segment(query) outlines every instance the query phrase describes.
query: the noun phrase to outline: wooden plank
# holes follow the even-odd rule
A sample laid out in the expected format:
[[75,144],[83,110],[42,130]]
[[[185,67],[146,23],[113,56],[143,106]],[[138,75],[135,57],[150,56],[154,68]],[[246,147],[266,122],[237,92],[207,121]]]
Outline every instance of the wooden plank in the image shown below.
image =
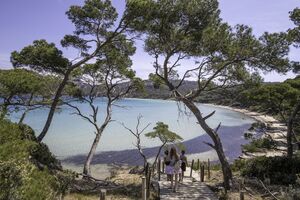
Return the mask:
[[142,200],[146,200],[146,195],[147,191],[146,193],[147,188],[146,183],[146,177],[142,177]]
[[[217,200],[218,198],[217,197],[210,189],[206,184],[199,181],[195,181],[195,180],[199,180],[200,178],[199,174],[194,171],[195,172],[192,172],[193,176],[192,178],[188,177],[187,177],[181,182],[180,183],[177,191],[173,192],[171,189],[171,185],[170,181],[166,181],[167,177],[165,174],[161,176],[161,181],[158,182],[159,186],[160,195],[159,196],[161,200],[177,200],[186,199],[193,200],[200,199],[213,200]],[[189,173],[190,167],[187,167],[187,173]]]
[[[194,160],[193,159],[191,165],[191,169],[194,169],[193,168],[194,164]],[[190,172],[190,177],[192,177],[193,170],[192,170]]]

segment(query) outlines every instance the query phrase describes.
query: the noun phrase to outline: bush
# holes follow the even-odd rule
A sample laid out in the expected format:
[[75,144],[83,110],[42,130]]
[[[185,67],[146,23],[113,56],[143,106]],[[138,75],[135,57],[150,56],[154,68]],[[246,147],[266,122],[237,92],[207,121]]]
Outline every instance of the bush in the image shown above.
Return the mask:
[[54,199],[61,194],[62,194],[68,189],[67,184],[69,184],[72,177],[63,172],[59,162],[51,153],[46,145],[37,142],[34,132],[30,127],[24,125],[20,126],[5,120],[1,120],[0,125],[0,200],[8,200],[12,199],[17,200],[21,199],[26,200]]
[[262,150],[263,149],[271,149],[275,147],[276,146],[275,142],[271,139],[267,138],[258,138],[260,139],[256,139],[252,140],[249,144],[242,145],[243,149],[244,150],[251,153],[256,152],[258,152]]
[[245,162],[240,165],[241,170],[241,174],[244,176],[251,177],[255,177],[262,180],[265,178],[270,178],[271,183],[274,184],[281,184],[286,185],[293,184],[297,181],[297,176],[300,172],[300,158],[298,157],[294,157],[296,158],[289,159],[286,157],[269,157],[261,156],[263,157],[258,157],[244,161]]

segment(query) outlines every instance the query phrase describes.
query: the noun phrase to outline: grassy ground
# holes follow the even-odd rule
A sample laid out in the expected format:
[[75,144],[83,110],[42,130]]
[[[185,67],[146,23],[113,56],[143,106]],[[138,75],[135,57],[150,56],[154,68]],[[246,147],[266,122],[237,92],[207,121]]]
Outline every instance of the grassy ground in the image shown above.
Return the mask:
[[[217,195],[218,195],[220,199],[237,200],[241,199],[240,198],[240,196],[239,185],[237,184],[234,185],[232,191],[229,191],[226,196],[223,191],[218,191],[216,187],[222,183],[222,176],[223,178],[222,171],[219,169],[214,169],[216,170],[211,170],[211,178],[209,179],[205,178],[205,183],[211,187],[213,191],[215,191]],[[262,194],[258,193],[251,188],[247,188],[250,190],[251,190],[251,195],[249,192],[245,192],[244,195],[244,199],[247,200],[262,200],[261,195]],[[238,173],[234,173],[235,180],[240,178],[239,174]],[[206,178],[207,176],[207,170],[205,176]]]
[[[114,170],[112,174],[112,176],[109,180],[114,182],[122,186],[121,188],[110,190],[107,191],[107,194],[106,199],[111,200],[136,200],[141,199],[141,175],[133,174],[129,174],[129,168],[125,169],[122,169]],[[70,193],[63,199],[68,200],[99,200],[100,196],[100,194],[90,193],[91,194],[74,193]]]

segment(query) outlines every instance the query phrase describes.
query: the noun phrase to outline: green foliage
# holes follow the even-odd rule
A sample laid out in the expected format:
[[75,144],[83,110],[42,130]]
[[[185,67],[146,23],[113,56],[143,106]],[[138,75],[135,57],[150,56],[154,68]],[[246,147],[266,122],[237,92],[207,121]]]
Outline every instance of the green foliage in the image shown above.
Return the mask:
[[289,159],[286,157],[266,157],[258,157],[242,162],[238,164],[240,169],[243,176],[254,177],[264,180],[264,178],[270,178],[272,184],[283,184],[285,185],[294,184],[297,179],[297,176],[300,172],[300,157],[294,157],[293,159]]
[[232,172],[233,171],[238,172],[240,171],[245,167],[247,160],[243,159],[236,159],[231,165]]
[[242,146],[243,150],[244,150],[251,153],[256,152],[262,151],[264,149],[273,149],[276,145],[274,141],[272,139],[268,138],[261,138],[257,139],[253,139],[249,144],[246,144]]
[[247,90],[243,92],[244,100],[248,105],[257,105],[261,111],[276,115],[280,115],[281,119],[284,120],[283,118],[288,118],[300,96],[300,78],[296,78],[294,79],[290,79],[282,83],[266,84],[260,86],[260,87]]
[[163,123],[164,122],[157,122],[155,127],[152,129],[155,131],[147,133],[146,132],[145,136],[151,138],[156,138],[160,139],[160,141],[164,144],[168,143],[172,143],[177,142],[183,140],[180,136],[173,132],[168,129],[168,125]]
[[149,76],[149,81],[150,79],[153,83],[154,88],[157,89],[163,84],[162,80],[156,75],[152,73],[150,73]]
[[[295,27],[291,29],[288,30],[288,39],[293,43],[294,47],[299,48],[300,46],[300,10],[299,8],[295,8],[291,13],[290,11],[290,17],[291,21],[295,24]],[[295,73],[299,73],[300,71],[300,63],[299,61],[295,61],[291,63],[293,64],[293,70]]]
[[68,59],[64,58],[61,51],[57,49],[54,43],[49,43],[45,40],[37,40],[33,42],[33,45],[30,45],[24,48],[19,52],[16,51],[12,52],[11,57],[11,61],[14,67],[29,67],[37,71],[42,72],[46,71],[49,72],[53,72],[61,74],[63,74],[70,63],[69,63]]
[[[66,13],[68,17],[75,25],[76,29],[74,33],[77,35],[95,35],[101,32],[104,37],[109,35],[109,28],[111,28],[116,20],[118,15],[115,8],[111,4],[111,0],[86,0],[84,6],[71,6],[69,10]],[[83,44],[79,41],[75,40],[71,42],[74,44]],[[65,37],[65,39],[66,45],[69,44]],[[95,25],[99,24],[99,26]]]
[[[44,144],[37,143],[33,131],[30,127],[23,125],[19,126],[8,121],[0,120],[0,155],[1,159],[0,164],[0,199],[17,199],[27,200],[32,199],[36,200],[43,199],[55,199],[58,195],[62,194],[66,191],[67,187],[59,174],[56,170],[61,170],[61,167],[59,163],[49,151],[47,146]],[[72,176],[67,175],[64,179],[73,180]]]
[[0,92],[1,96],[9,96],[9,94],[17,94],[21,95],[33,93],[38,93],[42,91],[42,87],[43,85],[42,81],[42,77],[36,73],[29,71],[21,69],[18,69],[14,70],[0,70]]
[[[275,70],[279,72],[285,72],[291,67],[287,56],[289,49],[289,43],[286,39],[286,34],[281,33],[277,34],[271,34],[267,33],[258,39],[254,36],[250,27],[243,25],[238,25],[233,28],[227,24],[222,22],[219,16],[218,2],[216,0],[202,1],[187,1],[183,0],[175,1],[157,0],[129,0],[126,5],[128,14],[137,16],[129,25],[133,30],[146,35],[145,44],[145,49],[147,53],[155,58],[154,66],[156,70],[155,74],[150,74],[150,79],[154,82],[154,86],[158,88],[162,82],[167,85],[172,91],[176,85],[173,81],[179,78],[177,70],[181,65],[183,60],[192,56],[196,61],[195,66],[191,66],[187,71],[183,78],[187,78],[193,76],[199,80],[198,89],[202,91],[215,89],[212,82],[227,85],[235,85],[239,83],[246,83],[246,85],[256,82],[261,82],[261,78],[255,70],[259,69],[266,71],[270,71]],[[202,76],[207,72],[214,74],[212,77]],[[195,92],[194,98],[200,95],[200,93]],[[254,70],[248,70],[252,67]]]
[[12,70],[0,70],[0,89],[1,109],[2,117],[11,112],[16,111],[29,109],[33,110],[35,106],[42,105],[47,105],[52,97],[52,91],[56,89],[57,82],[57,78],[50,76],[43,76],[35,72],[22,69],[14,69]]

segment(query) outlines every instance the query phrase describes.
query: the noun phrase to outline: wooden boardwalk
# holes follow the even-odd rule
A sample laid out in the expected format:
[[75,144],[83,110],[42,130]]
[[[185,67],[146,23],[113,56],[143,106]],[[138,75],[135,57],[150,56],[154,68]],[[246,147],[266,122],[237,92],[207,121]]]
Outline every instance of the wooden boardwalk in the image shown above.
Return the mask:
[[[166,181],[166,175],[162,175],[161,177],[161,181],[159,181],[160,195],[160,199],[163,200],[178,200],[183,199],[194,200],[198,199],[209,200],[215,200],[219,199],[216,196],[205,183],[201,183],[199,180],[199,174],[195,172],[194,173],[193,178],[187,177],[184,178],[184,181],[179,183],[178,191],[174,192],[170,189],[170,185],[171,185],[170,181]],[[187,169],[186,175],[190,175],[190,169],[191,168]]]

